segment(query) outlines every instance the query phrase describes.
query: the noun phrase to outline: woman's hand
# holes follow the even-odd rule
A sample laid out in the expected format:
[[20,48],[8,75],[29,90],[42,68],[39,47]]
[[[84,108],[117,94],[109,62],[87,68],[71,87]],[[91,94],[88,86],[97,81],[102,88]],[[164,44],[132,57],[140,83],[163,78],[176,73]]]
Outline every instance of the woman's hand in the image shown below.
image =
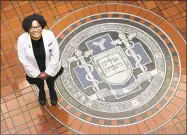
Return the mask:
[[44,80],[48,78],[49,77],[45,72],[41,72],[39,76],[40,79]]

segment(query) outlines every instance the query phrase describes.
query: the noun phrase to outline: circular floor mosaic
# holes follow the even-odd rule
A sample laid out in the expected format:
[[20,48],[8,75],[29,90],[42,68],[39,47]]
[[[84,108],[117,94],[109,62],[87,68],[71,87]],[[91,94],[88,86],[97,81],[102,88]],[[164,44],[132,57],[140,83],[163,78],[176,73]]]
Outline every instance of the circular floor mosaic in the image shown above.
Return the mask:
[[[175,104],[175,99],[177,91],[181,91],[177,88],[180,82],[181,72],[180,53],[178,50],[178,42],[185,44],[182,38],[171,25],[160,17],[150,12],[140,8],[128,5],[114,4],[105,4],[101,5],[96,5],[79,10],[69,15],[62,19],[52,27],[60,46],[61,65],[65,68],[63,75],[58,78],[56,82],[56,89],[59,93],[59,108],[58,112],[51,112],[55,117],[59,121],[78,133],[102,133],[107,131],[111,133],[116,130],[120,133],[125,133],[125,127],[129,132],[133,130],[134,126],[138,128],[141,133],[148,133],[158,128],[170,120],[180,109],[183,104]],[[145,127],[143,132],[140,129],[141,125]],[[181,38],[176,40],[174,34]],[[186,102],[184,97],[183,101]]]

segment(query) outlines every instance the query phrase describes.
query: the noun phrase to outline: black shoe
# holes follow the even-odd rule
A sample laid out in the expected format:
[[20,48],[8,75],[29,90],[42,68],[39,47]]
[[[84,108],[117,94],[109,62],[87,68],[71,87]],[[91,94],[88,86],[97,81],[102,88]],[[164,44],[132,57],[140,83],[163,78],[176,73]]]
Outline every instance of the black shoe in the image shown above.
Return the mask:
[[53,91],[50,90],[50,94],[51,103],[52,105],[56,105],[57,103],[57,95],[55,90],[51,90]]
[[40,105],[44,106],[46,102],[46,96],[45,91],[39,91],[39,101]]

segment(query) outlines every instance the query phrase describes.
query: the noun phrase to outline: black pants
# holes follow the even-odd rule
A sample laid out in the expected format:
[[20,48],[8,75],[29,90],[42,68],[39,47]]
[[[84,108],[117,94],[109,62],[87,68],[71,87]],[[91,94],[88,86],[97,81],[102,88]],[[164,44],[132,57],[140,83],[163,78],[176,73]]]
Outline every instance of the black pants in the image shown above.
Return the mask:
[[[26,79],[30,84],[34,84],[38,87],[39,91],[39,96],[40,94],[43,98],[45,95],[44,84],[44,80],[37,78],[32,78],[26,75]],[[56,94],[55,90],[54,89],[54,83],[55,79],[52,77],[48,77],[46,80],[48,88],[49,88],[50,97],[57,95]]]
[[[49,91],[54,91],[54,81],[55,80],[51,79],[51,77],[50,77],[46,79],[47,85],[49,89]],[[36,84],[40,91],[44,91],[44,80],[40,80],[42,79],[37,78]]]
[[[49,90],[50,94],[50,97],[54,95],[55,93],[56,95],[56,93],[54,89],[54,83],[58,76],[60,76],[63,72],[64,68],[62,66],[61,69],[59,71],[56,76],[52,77],[48,77],[46,80]],[[30,84],[34,84],[38,86],[36,87],[38,87],[40,91],[38,92],[43,93],[45,94],[44,87],[44,80],[42,80],[38,78],[32,78],[27,75],[26,74],[26,79]]]

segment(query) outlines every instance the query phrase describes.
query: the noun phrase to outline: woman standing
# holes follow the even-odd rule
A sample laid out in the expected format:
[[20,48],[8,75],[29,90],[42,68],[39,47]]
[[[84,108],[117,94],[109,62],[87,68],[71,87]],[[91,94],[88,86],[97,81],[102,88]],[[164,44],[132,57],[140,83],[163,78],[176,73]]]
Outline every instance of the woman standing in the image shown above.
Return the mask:
[[43,16],[37,14],[33,14],[33,15],[28,16],[23,20],[22,25],[23,30],[26,32],[19,36],[17,46],[18,53],[18,57],[24,68],[26,74],[26,78],[29,83],[32,84],[36,84],[39,89],[39,103],[44,106],[46,102],[46,96],[44,88],[44,80],[46,80],[49,90],[51,102],[52,106],[57,104],[57,95],[55,90],[54,89],[54,82],[57,77],[63,72],[63,69],[60,64],[59,59],[59,48],[58,43],[52,31],[43,29],[47,23]]

